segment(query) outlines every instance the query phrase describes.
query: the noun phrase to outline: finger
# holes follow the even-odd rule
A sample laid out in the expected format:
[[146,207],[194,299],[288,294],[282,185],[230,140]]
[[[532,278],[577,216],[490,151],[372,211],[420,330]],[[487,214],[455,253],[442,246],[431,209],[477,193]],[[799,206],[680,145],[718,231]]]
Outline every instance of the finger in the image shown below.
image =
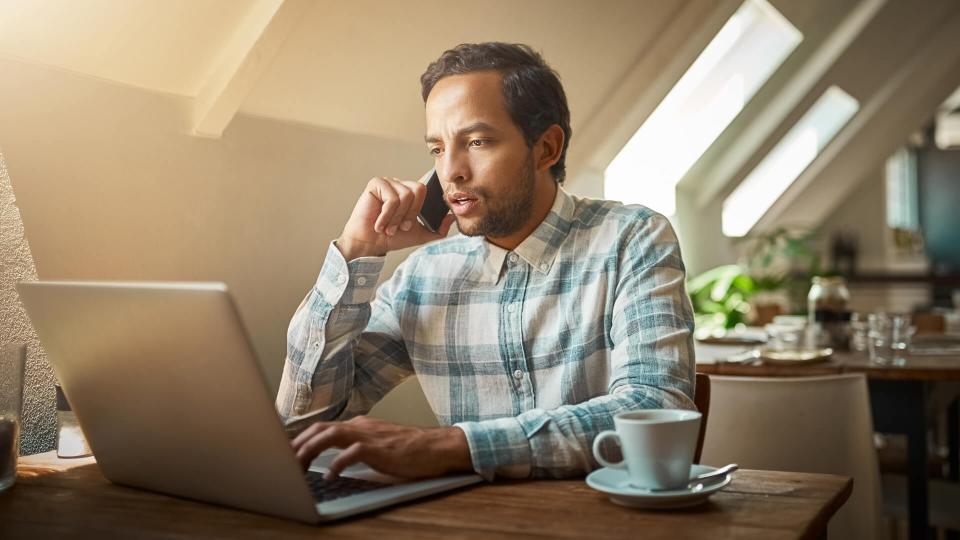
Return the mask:
[[333,424],[333,422],[316,422],[303,429],[291,442],[292,447],[296,450],[306,441]]
[[451,227],[456,220],[455,216],[451,213],[448,213],[444,218],[438,230],[437,234],[442,237],[446,237],[448,234]]
[[386,232],[388,236],[394,235],[397,231],[402,222],[406,219],[406,215],[415,198],[413,191],[399,180],[395,179],[390,185],[398,195],[399,203],[389,221],[387,225]]
[[347,448],[339,453],[330,465],[328,471],[323,477],[327,480],[332,480],[337,478],[341,474],[343,470],[352,465],[361,461],[363,453],[366,451],[366,446],[360,442],[355,442]]
[[374,227],[375,232],[380,233],[384,233],[400,202],[399,197],[394,188],[387,180],[381,178],[374,186],[375,196],[382,202],[380,214],[375,222]]
[[329,448],[344,448],[355,442],[357,435],[342,424],[337,424],[326,429],[308,440],[297,450],[296,455],[298,460],[304,468],[309,467],[310,462],[321,453]]
[[311,423],[301,430],[289,443],[296,448],[299,448],[302,443],[314,435],[337,423],[338,422],[325,422],[321,420]]
[[412,229],[417,220],[417,216],[422,208],[425,198],[427,190],[425,185],[419,182],[403,182],[403,184],[409,188],[413,194],[414,198],[400,226],[400,230],[408,231]]

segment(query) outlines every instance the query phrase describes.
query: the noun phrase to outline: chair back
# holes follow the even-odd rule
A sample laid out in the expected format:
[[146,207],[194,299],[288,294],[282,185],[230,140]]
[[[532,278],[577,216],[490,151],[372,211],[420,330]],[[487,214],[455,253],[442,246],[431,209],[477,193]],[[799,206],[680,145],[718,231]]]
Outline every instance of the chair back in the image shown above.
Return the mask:
[[912,324],[915,326],[917,335],[940,334],[944,334],[946,330],[946,320],[944,316],[940,314],[930,313],[917,313],[912,316]]
[[693,463],[699,464],[703,448],[709,414],[710,404],[710,377],[706,374],[696,373],[695,386],[694,402],[697,409],[702,415],[700,424],[697,444],[694,456]]
[[733,462],[744,468],[839,474],[854,477],[854,490],[847,502],[831,520],[828,526],[829,538],[881,538],[885,532],[881,526],[881,500],[878,462],[873,443],[873,426],[866,379],[861,373],[819,377],[792,377],[764,378],[711,376],[710,423],[706,430],[702,459],[705,464],[719,466]]

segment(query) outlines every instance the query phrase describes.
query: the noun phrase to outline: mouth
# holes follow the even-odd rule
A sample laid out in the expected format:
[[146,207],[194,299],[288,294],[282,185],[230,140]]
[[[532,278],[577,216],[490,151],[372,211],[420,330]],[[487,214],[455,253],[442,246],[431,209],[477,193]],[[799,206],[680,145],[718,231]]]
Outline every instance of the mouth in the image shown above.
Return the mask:
[[467,214],[475,208],[479,202],[477,198],[468,194],[461,192],[451,194],[447,198],[448,204],[455,215],[460,216]]

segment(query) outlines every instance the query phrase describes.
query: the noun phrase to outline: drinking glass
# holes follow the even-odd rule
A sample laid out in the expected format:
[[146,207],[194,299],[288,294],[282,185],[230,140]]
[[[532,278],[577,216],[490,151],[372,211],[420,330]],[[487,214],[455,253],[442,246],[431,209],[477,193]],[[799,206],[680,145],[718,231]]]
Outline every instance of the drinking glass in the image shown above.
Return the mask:
[[859,313],[852,313],[850,323],[850,345],[851,349],[858,352],[862,352],[868,350],[869,330],[869,326],[867,318],[863,315]]
[[868,348],[871,361],[880,364],[905,365],[907,350],[916,331],[916,327],[911,325],[911,316],[907,314],[895,313],[891,314],[881,312],[872,314],[868,318]]
[[19,453],[19,428],[22,403],[23,379],[25,360],[25,350],[22,345],[0,347],[0,492],[4,491],[14,484],[16,477],[16,470]]
[[873,313],[868,316],[868,341],[867,343],[869,355],[871,362],[879,364],[884,364],[893,360],[892,347],[891,322],[889,316],[885,313]]
[[898,315],[890,315],[890,348],[892,348],[897,356],[903,356],[910,347],[910,341],[917,332],[917,327],[910,324],[910,315],[896,314]]

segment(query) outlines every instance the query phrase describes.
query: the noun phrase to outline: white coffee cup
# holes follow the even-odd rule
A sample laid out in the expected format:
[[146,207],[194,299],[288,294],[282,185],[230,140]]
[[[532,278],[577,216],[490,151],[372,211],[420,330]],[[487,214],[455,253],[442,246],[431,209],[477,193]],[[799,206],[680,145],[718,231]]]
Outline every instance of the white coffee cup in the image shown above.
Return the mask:
[[[598,462],[608,468],[627,468],[631,486],[652,489],[668,489],[680,487],[688,482],[699,431],[701,414],[695,411],[672,409],[652,409],[619,413],[614,416],[615,431],[608,430],[600,433],[593,441],[593,453]],[[616,463],[609,462],[601,454],[601,443],[608,438],[617,438],[624,459]]]

